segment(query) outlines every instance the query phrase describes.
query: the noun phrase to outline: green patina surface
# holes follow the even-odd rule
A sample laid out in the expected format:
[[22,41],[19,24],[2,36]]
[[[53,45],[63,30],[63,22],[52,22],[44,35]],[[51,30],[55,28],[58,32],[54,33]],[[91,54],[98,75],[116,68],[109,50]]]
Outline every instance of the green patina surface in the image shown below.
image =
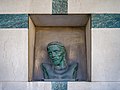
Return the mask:
[[78,64],[76,63],[71,63],[70,66],[67,62],[66,55],[66,50],[63,44],[57,41],[53,41],[55,42],[50,42],[47,47],[48,56],[49,56],[51,64],[47,63],[42,63],[41,65],[41,69],[42,67],[44,79],[56,79],[57,81],[61,80],[59,81],[66,81],[65,79],[69,80],[74,79],[76,80],[77,74]]
[[120,14],[92,14],[92,28],[120,28]]
[[52,90],[67,90],[67,82],[52,82]]
[[68,0],[53,0],[52,3],[52,14],[67,14],[68,8]]
[[26,14],[0,14],[0,28],[28,28],[28,15]]

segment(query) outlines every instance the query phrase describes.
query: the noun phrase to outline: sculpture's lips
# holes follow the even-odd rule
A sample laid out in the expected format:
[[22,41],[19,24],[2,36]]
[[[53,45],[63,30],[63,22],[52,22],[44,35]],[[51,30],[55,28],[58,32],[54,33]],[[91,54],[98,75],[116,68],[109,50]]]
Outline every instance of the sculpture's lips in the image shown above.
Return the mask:
[[59,61],[57,59],[53,59],[53,61]]
[[58,58],[52,58],[52,61],[55,62],[59,61]]
[[51,58],[54,60],[55,60],[59,59],[56,57]]

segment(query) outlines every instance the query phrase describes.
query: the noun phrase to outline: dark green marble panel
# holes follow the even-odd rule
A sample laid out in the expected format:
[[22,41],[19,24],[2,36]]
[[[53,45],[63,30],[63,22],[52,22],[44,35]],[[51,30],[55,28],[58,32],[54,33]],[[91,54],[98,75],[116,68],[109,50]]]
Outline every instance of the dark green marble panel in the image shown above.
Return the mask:
[[52,82],[52,90],[67,90],[67,82]]
[[0,14],[0,28],[28,28],[28,15],[26,14]]
[[92,28],[120,28],[120,14],[92,14]]
[[52,3],[52,14],[67,14],[68,8],[68,0],[53,0]]

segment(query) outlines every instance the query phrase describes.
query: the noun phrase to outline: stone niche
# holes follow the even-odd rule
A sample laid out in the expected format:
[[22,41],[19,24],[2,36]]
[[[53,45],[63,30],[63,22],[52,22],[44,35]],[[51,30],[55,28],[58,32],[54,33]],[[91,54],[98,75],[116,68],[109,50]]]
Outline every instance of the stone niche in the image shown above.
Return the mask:
[[67,52],[67,58],[69,63],[74,62],[72,61],[78,62],[78,70],[77,75],[78,81],[90,81],[91,79],[91,67],[90,62],[91,64],[90,42],[90,15],[82,15],[84,14],[78,15],[44,15],[34,14],[30,14],[29,17],[29,81],[41,81],[43,78],[43,73],[40,66],[42,62],[43,63],[50,63],[47,52],[47,44],[53,41],[58,41],[64,44],[65,47]]

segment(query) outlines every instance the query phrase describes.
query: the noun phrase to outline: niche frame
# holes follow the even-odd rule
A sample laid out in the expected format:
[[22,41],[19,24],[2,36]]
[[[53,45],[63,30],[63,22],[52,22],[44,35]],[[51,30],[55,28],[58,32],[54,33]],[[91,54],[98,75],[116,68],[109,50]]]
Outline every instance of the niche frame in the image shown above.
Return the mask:
[[[68,26],[66,27],[80,27],[78,26],[82,24],[82,19],[83,21],[85,17],[82,17],[80,16],[85,15],[83,14],[75,15],[65,15],[67,17],[68,16],[68,17],[70,16],[77,17],[75,16],[80,17],[81,17],[81,20],[80,24],[79,22],[79,18],[78,20],[75,18],[75,21],[73,20],[74,23],[70,24],[72,23],[64,24],[68,22],[63,21],[65,20],[65,18],[61,16],[65,16],[63,15],[47,15],[33,14],[29,14],[29,24],[28,39],[28,80],[31,81],[38,81],[33,79],[35,78],[33,77],[34,73],[34,66],[35,62],[34,64],[35,54],[35,43],[37,28],[38,28],[37,23],[36,25],[35,20],[36,20],[38,19],[33,19],[32,15],[40,16],[44,16],[42,17],[41,18],[41,26],[38,27],[41,27],[64,27]],[[91,81],[91,16],[92,15],[88,14],[84,14],[86,15],[88,16],[87,21],[88,22],[85,22],[83,27],[85,28],[85,42],[86,52],[87,68],[86,66],[87,70],[87,77],[86,81]],[[54,22],[52,21],[54,18],[54,16],[57,16],[58,18],[62,18],[63,22],[66,22],[64,23],[59,23],[55,24],[55,20]],[[47,16],[49,16],[50,19],[47,19]],[[68,18],[68,21],[70,21],[69,19],[71,18]],[[52,16],[52,18],[50,18],[50,16]],[[46,22],[43,21],[46,20]],[[78,21],[76,22],[75,22],[76,20]],[[51,22],[51,26],[50,24]]]

